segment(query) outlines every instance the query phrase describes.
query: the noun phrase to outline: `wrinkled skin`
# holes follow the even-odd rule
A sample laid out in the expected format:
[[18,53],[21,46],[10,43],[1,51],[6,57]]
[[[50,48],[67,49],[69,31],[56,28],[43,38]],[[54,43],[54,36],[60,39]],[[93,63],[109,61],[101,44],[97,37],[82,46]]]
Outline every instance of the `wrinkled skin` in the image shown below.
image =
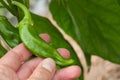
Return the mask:
[[[21,44],[12,49],[4,56],[0,59],[0,80],[74,80],[80,76],[81,72],[80,68],[79,67],[74,65],[75,66],[70,66],[57,71],[56,69],[56,65],[54,61],[50,58],[46,58],[46,59],[39,58],[37,57],[31,60],[28,60],[27,59],[32,55],[30,51],[26,49],[26,47],[21,42]],[[69,58],[70,56],[69,52],[68,50],[63,48],[58,48],[60,49],[57,49],[60,54],[65,58]],[[50,42],[50,38],[48,34],[41,34],[40,37],[44,40],[49,43]],[[26,59],[27,61],[25,61]]]

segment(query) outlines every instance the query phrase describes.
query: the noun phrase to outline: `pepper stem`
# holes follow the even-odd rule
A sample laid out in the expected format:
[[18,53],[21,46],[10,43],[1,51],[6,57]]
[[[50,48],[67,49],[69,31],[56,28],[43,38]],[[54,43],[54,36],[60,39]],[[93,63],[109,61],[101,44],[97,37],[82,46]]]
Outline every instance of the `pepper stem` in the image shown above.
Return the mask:
[[30,12],[27,8],[26,6],[21,3],[16,1],[12,1],[12,4],[17,6],[23,10],[24,14],[24,18],[22,19],[27,20],[25,19],[29,20],[29,23],[33,24],[33,21],[32,21]]

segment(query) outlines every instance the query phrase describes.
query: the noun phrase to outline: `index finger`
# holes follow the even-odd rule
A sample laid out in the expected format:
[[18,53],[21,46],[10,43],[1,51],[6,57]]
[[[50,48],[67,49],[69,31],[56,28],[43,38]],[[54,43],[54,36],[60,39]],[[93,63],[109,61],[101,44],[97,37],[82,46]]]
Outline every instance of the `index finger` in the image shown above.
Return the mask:
[[12,69],[12,70],[17,71],[18,68],[20,67],[21,63],[27,59],[32,55],[30,51],[26,49],[27,48],[23,45],[25,44],[21,44],[12,49],[8,52],[7,53],[7,54],[3,56],[0,60],[0,65],[2,65]]

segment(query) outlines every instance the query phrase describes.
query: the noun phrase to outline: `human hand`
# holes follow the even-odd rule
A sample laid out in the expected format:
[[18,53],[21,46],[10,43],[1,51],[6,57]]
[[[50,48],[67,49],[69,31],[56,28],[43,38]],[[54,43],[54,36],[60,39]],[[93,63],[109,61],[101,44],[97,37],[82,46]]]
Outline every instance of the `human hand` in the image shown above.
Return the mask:
[[[31,52],[29,52],[23,44],[21,44],[11,50],[4,56],[0,59],[0,80],[73,80],[78,77],[79,77],[81,72],[80,73],[80,68],[77,66],[70,66],[57,71],[55,70],[56,68],[55,61],[50,58],[43,59],[41,58],[35,58],[31,60],[27,61],[26,60],[32,55]],[[63,57],[68,58],[70,56],[68,51],[65,49],[59,48],[61,49],[58,49],[59,52]],[[46,40],[46,42],[49,42],[50,38],[45,35],[41,35],[42,38]]]

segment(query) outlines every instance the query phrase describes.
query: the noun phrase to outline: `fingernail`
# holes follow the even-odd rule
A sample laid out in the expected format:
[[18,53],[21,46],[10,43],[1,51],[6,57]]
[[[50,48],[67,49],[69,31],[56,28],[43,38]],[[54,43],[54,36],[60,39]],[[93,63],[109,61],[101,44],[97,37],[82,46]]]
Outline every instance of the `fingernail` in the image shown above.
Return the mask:
[[42,67],[47,70],[51,72],[54,70],[56,65],[55,64],[54,60],[50,59],[52,58],[48,58],[44,60],[41,64]]

